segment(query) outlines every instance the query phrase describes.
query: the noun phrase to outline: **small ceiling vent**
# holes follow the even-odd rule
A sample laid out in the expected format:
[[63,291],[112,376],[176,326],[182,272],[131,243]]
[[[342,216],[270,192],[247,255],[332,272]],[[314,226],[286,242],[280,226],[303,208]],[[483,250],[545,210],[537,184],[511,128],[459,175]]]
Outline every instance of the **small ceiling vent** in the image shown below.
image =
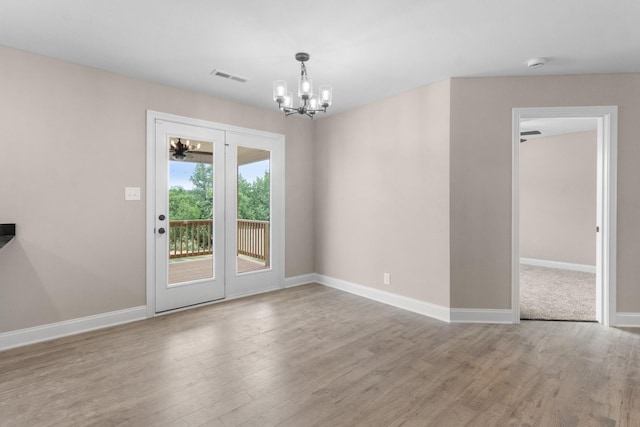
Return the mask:
[[242,83],[246,83],[249,79],[248,78],[237,75],[232,74],[218,69],[214,69],[210,74],[210,75],[232,80],[237,81]]

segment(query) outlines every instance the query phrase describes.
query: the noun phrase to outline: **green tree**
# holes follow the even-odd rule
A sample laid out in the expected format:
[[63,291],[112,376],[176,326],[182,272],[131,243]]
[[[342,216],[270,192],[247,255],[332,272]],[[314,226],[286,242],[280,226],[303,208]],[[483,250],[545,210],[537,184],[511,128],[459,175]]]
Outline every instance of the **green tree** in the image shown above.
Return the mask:
[[263,178],[257,178],[253,184],[251,190],[251,194],[253,205],[254,215],[253,219],[258,220],[269,221],[270,217],[270,175],[269,171],[265,171]]
[[[186,220],[211,219],[213,207],[213,192],[212,165],[197,164],[190,179],[193,185],[193,189],[187,190],[182,187],[172,187],[169,191],[169,212],[171,220]],[[239,173],[237,188],[238,218],[244,219],[270,221],[270,174],[267,170],[263,177],[258,178],[253,182],[249,182]]]
[[195,197],[195,205],[199,211],[198,217],[193,219],[212,219],[213,201],[213,168],[211,164],[198,163],[195,168],[190,180],[194,187],[191,191]]
[[255,219],[255,214],[253,210],[251,192],[251,185],[243,176],[239,174],[238,176],[237,191],[237,198],[238,218],[243,219]]
[[262,178],[258,178],[252,183],[248,182],[242,175],[238,174],[238,218],[242,219],[270,221],[270,174],[267,170]]
[[197,205],[197,201],[192,191],[186,190],[182,187],[178,186],[179,187],[171,187],[169,191],[169,216],[170,220],[177,220],[200,219],[200,211]]

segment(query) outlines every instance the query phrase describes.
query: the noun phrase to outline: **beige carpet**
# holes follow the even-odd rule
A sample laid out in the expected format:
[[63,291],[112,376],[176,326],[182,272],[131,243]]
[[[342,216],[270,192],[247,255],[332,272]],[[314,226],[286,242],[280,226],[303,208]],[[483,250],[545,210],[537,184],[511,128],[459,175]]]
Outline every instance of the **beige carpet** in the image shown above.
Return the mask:
[[538,320],[596,321],[595,312],[595,305],[596,285],[595,274],[589,273],[540,267],[525,265],[520,265],[520,319]]

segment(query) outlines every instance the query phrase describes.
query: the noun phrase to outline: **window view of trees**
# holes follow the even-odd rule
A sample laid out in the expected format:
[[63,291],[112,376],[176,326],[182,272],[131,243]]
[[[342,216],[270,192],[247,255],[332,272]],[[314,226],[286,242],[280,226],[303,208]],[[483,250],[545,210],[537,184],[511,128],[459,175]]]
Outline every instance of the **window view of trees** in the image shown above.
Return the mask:
[[238,177],[238,218],[240,219],[270,221],[270,171],[265,171],[263,177],[257,177],[254,182],[248,182],[239,172]]
[[[195,167],[190,179],[193,189],[186,189],[181,186],[172,186],[169,191],[169,212],[171,220],[185,220],[212,219],[213,201],[213,181],[212,177],[213,171],[212,165],[199,163]],[[264,176],[256,178],[254,182],[248,182],[239,172],[238,177],[238,219],[269,221],[270,191],[270,171],[265,171]]]
[[171,220],[185,220],[212,219],[213,197],[212,165],[198,163],[195,168],[190,178],[193,188],[188,190],[180,186],[172,186],[169,191],[169,212]]

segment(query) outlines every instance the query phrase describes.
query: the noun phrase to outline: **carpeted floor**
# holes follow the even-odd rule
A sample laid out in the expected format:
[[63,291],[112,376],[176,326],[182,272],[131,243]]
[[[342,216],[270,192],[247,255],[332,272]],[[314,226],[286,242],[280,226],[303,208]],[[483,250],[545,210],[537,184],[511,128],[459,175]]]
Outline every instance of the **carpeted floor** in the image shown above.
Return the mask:
[[596,321],[595,312],[595,305],[596,285],[595,274],[589,273],[532,266],[520,264],[520,319],[535,320],[551,320]]

